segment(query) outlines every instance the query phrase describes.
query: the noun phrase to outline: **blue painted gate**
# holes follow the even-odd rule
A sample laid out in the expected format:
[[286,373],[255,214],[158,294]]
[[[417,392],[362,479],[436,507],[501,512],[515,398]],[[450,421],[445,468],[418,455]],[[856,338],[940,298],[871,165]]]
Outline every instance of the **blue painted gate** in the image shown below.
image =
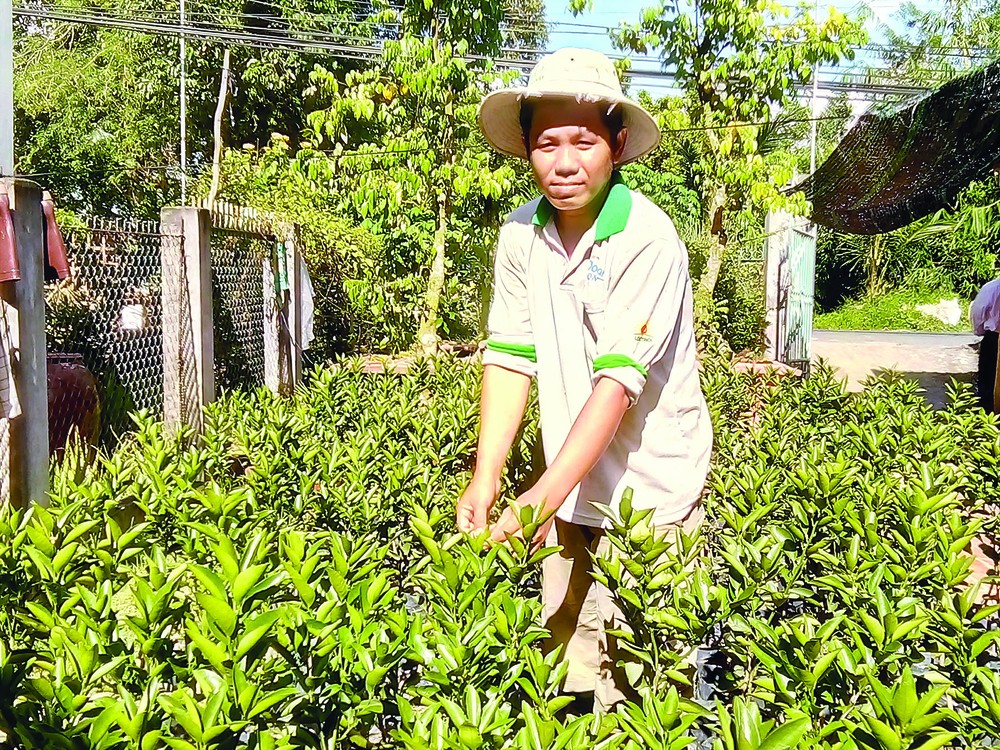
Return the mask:
[[771,213],[766,221],[766,281],[768,354],[771,358],[808,372],[811,359],[815,284],[816,250],[816,229],[803,218],[784,213]]

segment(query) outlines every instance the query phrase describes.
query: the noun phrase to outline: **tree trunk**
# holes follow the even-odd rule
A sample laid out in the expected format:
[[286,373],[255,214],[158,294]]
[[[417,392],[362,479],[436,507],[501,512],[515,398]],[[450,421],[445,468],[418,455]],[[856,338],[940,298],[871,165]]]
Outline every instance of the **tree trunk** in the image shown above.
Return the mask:
[[884,246],[885,235],[875,235],[868,258],[867,288],[866,293],[867,297],[871,299],[877,297],[883,289],[883,282]]
[[223,146],[222,128],[229,95],[230,63],[231,53],[230,49],[226,47],[224,54],[218,101],[213,124],[214,142],[212,173],[212,179],[208,199],[209,203],[215,202],[220,188],[221,178],[221,162]]
[[480,340],[485,339],[488,334],[488,321],[492,295],[493,269],[494,254],[492,250],[496,245],[496,233],[492,233],[490,242],[483,246],[482,268],[478,285],[479,303],[478,336]]
[[[445,284],[448,218],[451,202],[453,177],[450,172],[446,180],[431,178],[430,185],[437,198],[437,219],[433,242],[433,256],[423,306],[423,316],[417,332],[417,350],[420,357],[431,358],[436,356],[440,340],[438,334],[438,322],[441,299]],[[454,167],[455,157],[453,150],[455,117],[453,92],[448,88],[443,104],[444,131],[441,145],[444,158],[438,165]],[[432,40],[434,60],[439,66],[442,62],[442,49],[439,42],[439,19],[435,12],[432,22]]]
[[726,239],[723,228],[723,215],[726,198],[726,191],[724,186],[716,185],[709,201],[708,210],[709,223],[708,242],[708,256],[705,269],[701,277],[696,298],[700,308],[704,310],[711,301],[719,278],[726,250]]
[[418,331],[418,352],[423,357],[435,357],[439,345],[438,329],[438,320],[441,298],[444,287],[447,237],[448,198],[443,191],[438,198],[438,216],[433,245],[434,255],[430,271],[424,305],[424,316]]

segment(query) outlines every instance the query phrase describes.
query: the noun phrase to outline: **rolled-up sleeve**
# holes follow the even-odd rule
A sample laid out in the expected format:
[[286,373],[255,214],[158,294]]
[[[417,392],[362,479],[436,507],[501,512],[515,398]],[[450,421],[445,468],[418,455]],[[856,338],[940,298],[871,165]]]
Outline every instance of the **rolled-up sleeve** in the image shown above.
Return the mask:
[[693,304],[686,249],[678,237],[653,241],[640,249],[624,263],[611,280],[603,330],[597,339],[597,354],[593,363],[593,381],[595,385],[602,377],[612,378],[624,387],[633,406],[638,399],[645,385],[650,368],[665,356],[684,328],[693,328]]
[[498,366],[533,377],[536,373],[536,354],[529,313],[524,248],[518,248],[510,240],[509,233],[502,228],[499,236],[495,261],[493,293],[488,323],[489,335],[483,358],[484,364]]

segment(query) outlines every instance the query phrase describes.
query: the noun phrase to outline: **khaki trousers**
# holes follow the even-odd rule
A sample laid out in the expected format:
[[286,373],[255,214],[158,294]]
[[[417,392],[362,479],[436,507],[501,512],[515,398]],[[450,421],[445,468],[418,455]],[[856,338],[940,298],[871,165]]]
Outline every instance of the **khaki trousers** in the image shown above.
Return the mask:
[[[561,551],[544,559],[542,563],[542,591],[543,619],[551,634],[544,644],[547,653],[563,646],[562,659],[568,663],[568,672],[564,689],[568,693],[594,693],[595,712],[604,713],[621,701],[635,698],[624,671],[616,662],[630,659],[631,655],[617,648],[617,639],[606,634],[608,630],[629,630],[609,590],[591,577],[593,562],[591,556],[609,557],[617,553],[602,529],[574,524],[557,519],[549,534],[546,546],[562,546]],[[698,528],[703,518],[703,508],[699,503],[685,520],[657,530],[675,536],[680,529],[689,534]]]

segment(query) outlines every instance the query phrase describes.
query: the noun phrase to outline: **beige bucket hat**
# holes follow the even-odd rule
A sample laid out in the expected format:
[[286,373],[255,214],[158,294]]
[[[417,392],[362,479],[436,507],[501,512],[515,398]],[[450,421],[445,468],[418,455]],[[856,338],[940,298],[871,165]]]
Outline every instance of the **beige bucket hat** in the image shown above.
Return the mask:
[[624,125],[628,130],[628,137],[621,164],[632,162],[652,151],[660,142],[661,134],[655,119],[637,103],[625,97],[614,65],[606,55],[592,50],[565,48],[543,57],[535,66],[530,75],[527,87],[505,89],[491,93],[481,103],[479,111],[479,124],[488,142],[500,152],[523,159],[527,158],[520,120],[520,104],[526,100],[549,98],[567,98],[622,107]]

